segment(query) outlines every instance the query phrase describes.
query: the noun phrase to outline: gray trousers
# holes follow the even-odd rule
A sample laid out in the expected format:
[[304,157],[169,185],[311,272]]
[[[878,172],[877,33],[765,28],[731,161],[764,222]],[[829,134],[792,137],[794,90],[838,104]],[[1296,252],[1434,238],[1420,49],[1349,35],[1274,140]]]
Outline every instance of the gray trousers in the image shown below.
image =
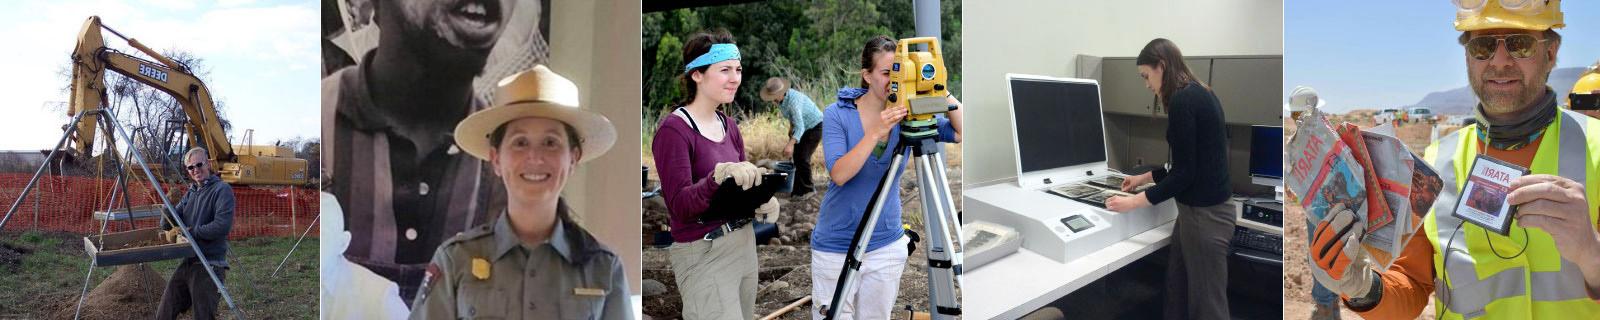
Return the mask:
[[1234,211],[1238,208],[1231,203],[1226,203],[1205,207],[1194,207],[1178,204],[1178,212],[1170,246],[1164,314],[1166,319],[1230,319],[1227,297],[1227,284],[1229,247],[1235,227]]

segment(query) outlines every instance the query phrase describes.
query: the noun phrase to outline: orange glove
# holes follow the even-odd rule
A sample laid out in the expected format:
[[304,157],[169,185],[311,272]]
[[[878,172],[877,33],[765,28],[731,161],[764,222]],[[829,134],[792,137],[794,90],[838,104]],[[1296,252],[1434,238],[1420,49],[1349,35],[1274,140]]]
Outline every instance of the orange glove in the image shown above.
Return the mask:
[[1364,228],[1358,224],[1357,213],[1352,210],[1345,208],[1343,204],[1338,204],[1329,210],[1330,214],[1315,226],[1314,238],[1311,243],[1309,257],[1312,264],[1313,276],[1316,281],[1332,291],[1339,293],[1347,297],[1366,297],[1371,288],[1375,273],[1369,269],[1366,255],[1359,244]]

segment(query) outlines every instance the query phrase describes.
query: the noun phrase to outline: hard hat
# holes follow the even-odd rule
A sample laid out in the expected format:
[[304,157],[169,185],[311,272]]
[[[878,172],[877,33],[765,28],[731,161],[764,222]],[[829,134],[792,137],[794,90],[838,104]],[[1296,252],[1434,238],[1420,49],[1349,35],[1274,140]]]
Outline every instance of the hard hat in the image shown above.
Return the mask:
[[1560,9],[1560,0],[1452,0],[1458,9],[1454,24],[1456,31],[1469,31],[1504,28],[1543,31],[1565,26],[1563,14]]
[[1292,91],[1288,102],[1285,106],[1292,112],[1302,112],[1312,108],[1319,109],[1326,106],[1326,101],[1319,98],[1316,90],[1310,87],[1304,86],[1297,86]]
[[[1591,65],[1586,72],[1583,73],[1576,82],[1570,92],[1580,94],[1586,94],[1600,89],[1600,61],[1597,61],[1595,65]],[[1569,96],[1569,100],[1566,105],[1571,106],[1573,102],[1571,101]]]

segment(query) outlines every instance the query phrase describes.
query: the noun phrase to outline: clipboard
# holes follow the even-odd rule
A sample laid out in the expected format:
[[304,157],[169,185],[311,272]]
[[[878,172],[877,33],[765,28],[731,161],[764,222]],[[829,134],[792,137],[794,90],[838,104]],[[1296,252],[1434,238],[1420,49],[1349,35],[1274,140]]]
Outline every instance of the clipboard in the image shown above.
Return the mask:
[[754,217],[754,211],[766,203],[783,187],[788,175],[788,173],[764,173],[761,178],[761,184],[747,190],[743,189],[731,178],[722,181],[713,195],[706,210],[698,218],[701,223],[721,220],[728,221]]

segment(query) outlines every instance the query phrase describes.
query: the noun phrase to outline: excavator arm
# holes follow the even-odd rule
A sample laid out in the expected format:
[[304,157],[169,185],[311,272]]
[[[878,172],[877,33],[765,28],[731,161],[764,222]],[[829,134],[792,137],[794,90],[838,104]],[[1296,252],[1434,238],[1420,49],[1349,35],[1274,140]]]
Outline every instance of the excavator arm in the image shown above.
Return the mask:
[[[261,148],[257,146],[245,146],[246,154],[237,154],[223,130],[211,94],[205,85],[188,67],[163,56],[132,38],[127,37],[102,24],[98,17],[92,16],[83,24],[73,55],[71,94],[68,111],[68,117],[105,108],[107,98],[106,71],[115,72],[171,95],[181,106],[187,118],[183,125],[188,135],[190,145],[204,147],[209,151],[210,157],[223,181],[232,184],[275,185],[302,185],[308,182],[308,161],[294,157],[292,150],[282,147]],[[92,155],[96,127],[103,113],[96,113],[81,118],[77,123],[69,124],[77,127],[70,151],[80,156]],[[101,31],[109,32],[156,61],[150,61],[106,47]]]
[[[152,50],[132,38],[128,38],[103,25],[98,16],[92,16],[84,23],[72,56],[73,64],[71,92],[68,111],[69,118],[85,111],[99,110],[105,107],[106,93],[105,72],[109,70],[118,73],[173,96],[187,116],[186,129],[190,133],[191,145],[205,147],[209,152],[212,160],[219,162],[236,162],[237,158],[221,125],[209,90],[188,68]],[[76,125],[78,129],[71,148],[80,155],[90,155],[93,150],[94,137],[99,115],[84,116]],[[157,61],[146,60],[106,47],[101,30],[109,31],[114,35],[127,41],[129,45]]]

